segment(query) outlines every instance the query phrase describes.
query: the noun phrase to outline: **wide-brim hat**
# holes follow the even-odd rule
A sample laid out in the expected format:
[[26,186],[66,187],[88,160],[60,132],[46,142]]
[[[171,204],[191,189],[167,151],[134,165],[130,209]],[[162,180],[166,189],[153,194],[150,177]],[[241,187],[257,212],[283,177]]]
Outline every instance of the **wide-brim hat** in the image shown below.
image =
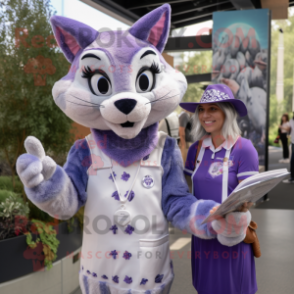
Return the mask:
[[214,85],[209,85],[204,92],[201,99],[199,103],[193,102],[186,102],[180,103],[180,106],[184,109],[190,112],[194,113],[198,105],[201,104],[215,103],[230,102],[234,107],[237,112],[241,117],[247,115],[247,109],[244,103],[240,100],[235,98],[232,92],[228,86],[221,84],[212,84]]

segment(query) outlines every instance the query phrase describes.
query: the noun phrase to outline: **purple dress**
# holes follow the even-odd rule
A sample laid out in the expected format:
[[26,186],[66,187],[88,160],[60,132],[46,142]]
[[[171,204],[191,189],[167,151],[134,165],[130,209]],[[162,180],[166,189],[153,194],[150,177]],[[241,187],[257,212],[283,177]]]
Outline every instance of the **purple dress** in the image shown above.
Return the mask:
[[[243,242],[231,247],[227,247],[219,243],[217,239],[211,239],[207,240],[192,236],[192,269],[193,285],[199,294],[251,294],[256,293],[257,288],[254,257],[251,245]],[[215,150],[209,137],[203,141],[203,148],[205,145],[205,153],[198,169],[192,179],[194,187],[194,194],[198,199],[213,200],[221,204],[222,192],[222,165],[226,150],[222,148]],[[258,172],[258,157],[257,152],[250,141],[240,137],[232,148],[229,160],[228,196],[238,184],[238,181],[246,178]],[[189,149],[185,169],[186,175],[192,175],[195,168],[195,160],[198,144],[196,141]],[[226,147],[230,147],[228,142]]]

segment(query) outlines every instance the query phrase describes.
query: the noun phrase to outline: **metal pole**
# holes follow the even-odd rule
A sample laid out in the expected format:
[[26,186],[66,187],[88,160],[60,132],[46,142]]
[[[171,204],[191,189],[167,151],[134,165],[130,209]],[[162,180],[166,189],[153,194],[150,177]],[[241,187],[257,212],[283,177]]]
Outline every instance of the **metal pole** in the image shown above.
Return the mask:
[[[269,129],[269,117],[270,97],[270,69],[271,45],[271,10],[269,10],[269,17],[268,22],[269,20],[268,31],[268,57],[267,76],[267,101],[266,120],[266,131],[265,150],[265,171],[268,171],[268,164],[269,158],[268,149],[269,143],[268,145]],[[269,200],[268,195],[267,193],[263,198],[263,201],[267,201]]]
[[61,6],[62,11],[61,12],[62,16],[64,16],[64,0],[62,0],[62,8]]

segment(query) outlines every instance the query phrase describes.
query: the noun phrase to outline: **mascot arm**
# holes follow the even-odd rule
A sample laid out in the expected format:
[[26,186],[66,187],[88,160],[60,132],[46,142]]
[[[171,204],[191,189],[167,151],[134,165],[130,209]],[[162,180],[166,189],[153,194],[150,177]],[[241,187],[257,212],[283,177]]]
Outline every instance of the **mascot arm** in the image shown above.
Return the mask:
[[[25,187],[25,191],[29,199],[39,208],[55,218],[62,219],[67,219],[73,216],[81,206],[85,204],[87,196],[86,191],[87,181],[88,177],[87,173],[87,169],[91,162],[89,149],[85,140],[79,140],[72,147],[68,155],[67,161],[63,168],[57,164],[51,159],[54,162],[56,169],[50,177],[43,177],[42,172],[45,168],[44,163],[39,156],[28,151],[28,153],[20,156],[17,162],[17,169],[19,176]],[[28,179],[36,179],[38,178],[41,180],[30,180]],[[41,142],[35,138],[38,142]]]
[[216,202],[208,200],[197,200],[196,197],[189,193],[189,189],[183,174],[183,163],[181,153],[174,139],[168,137],[166,140],[162,156],[162,165],[164,171],[162,185],[163,185],[162,196],[162,208],[167,220],[171,222],[176,227],[182,230],[185,230],[201,238],[207,239],[216,237],[216,234],[209,224],[200,225],[201,222],[213,207],[217,205]]
[[162,164],[164,171],[163,179],[162,183],[163,187],[162,194],[162,208],[167,220],[171,222],[174,226],[182,230],[186,230],[190,233],[202,239],[208,239],[217,238],[222,245],[231,246],[239,243],[245,238],[245,234],[248,222],[250,222],[250,213],[230,213],[224,218],[209,223],[201,224],[204,219],[209,215],[211,209],[219,204],[211,200],[197,200],[196,197],[189,193],[189,189],[183,174],[183,166],[181,154],[176,144],[175,140],[171,138],[167,138],[164,148],[162,158]]

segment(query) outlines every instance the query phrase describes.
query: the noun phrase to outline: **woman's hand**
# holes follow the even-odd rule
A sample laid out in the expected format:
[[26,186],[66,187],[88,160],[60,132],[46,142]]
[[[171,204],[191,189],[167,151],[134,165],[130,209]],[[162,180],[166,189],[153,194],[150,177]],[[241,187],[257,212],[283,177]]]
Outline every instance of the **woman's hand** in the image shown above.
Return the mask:
[[210,211],[210,214],[212,214],[216,211],[219,206],[217,206],[213,207]]
[[[236,211],[239,212],[246,212],[252,207],[253,203],[251,202],[245,202],[244,204],[238,207]],[[210,211],[210,214],[212,214],[217,210],[219,206],[217,206],[213,207]]]

